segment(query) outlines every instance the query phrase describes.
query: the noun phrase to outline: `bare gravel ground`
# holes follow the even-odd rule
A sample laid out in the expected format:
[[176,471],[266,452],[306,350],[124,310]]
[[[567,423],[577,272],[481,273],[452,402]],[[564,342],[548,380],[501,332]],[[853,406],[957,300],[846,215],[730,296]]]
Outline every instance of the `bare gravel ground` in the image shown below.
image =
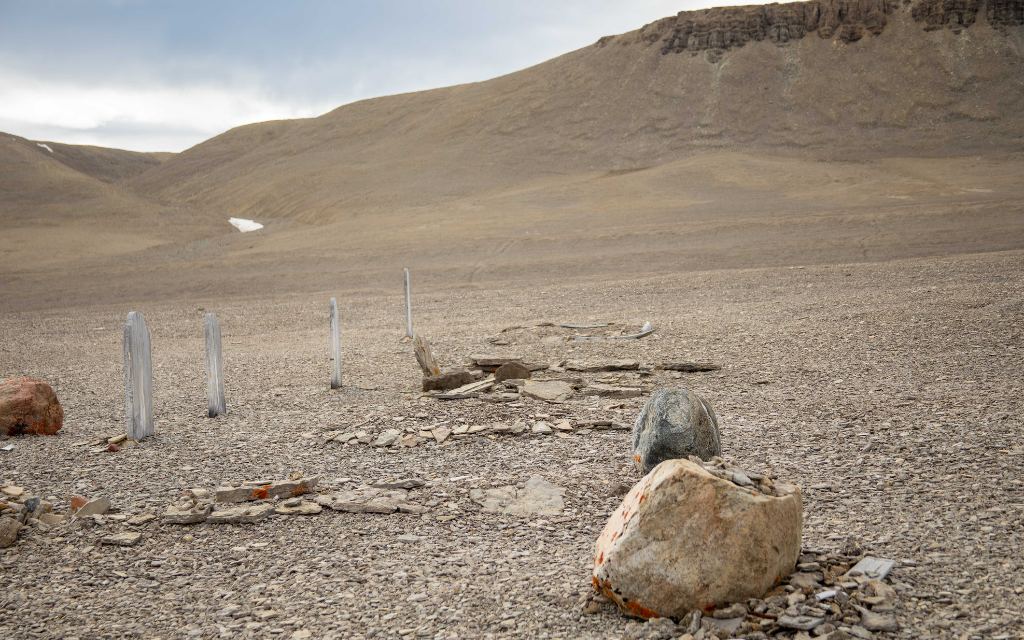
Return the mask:
[[[327,299],[331,293],[252,301],[183,300],[140,305],[153,332],[157,436],[117,453],[95,453],[77,443],[122,432],[121,325],[128,306],[0,314],[0,376],[35,374],[53,383],[66,410],[66,425],[58,437],[17,438],[13,452],[0,452],[0,483],[16,483],[66,509],[70,495],[108,496],[121,514],[159,513],[180,491],[302,472],[331,487],[388,477],[422,477],[428,485],[411,493],[431,510],[423,516],[336,513],[272,518],[252,526],[144,524],[142,543],[128,548],[98,546],[99,537],[132,528],[117,521],[25,531],[16,546],[0,552],[0,638],[212,637],[500,637],[620,637],[634,623],[610,611],[585,616],[578,603],[589,589],[592,545],[622,489],[640,478],[631,465],[626,432],[476,437],[391,450],[323,443],[323,432],[358,425],[374,433],[393,427],[531,422],[541,416],[632,421],[645,398],[620,401],[579,397],[564,405],[421,399],[410,345],[402,343],[402,305],[397,281],[394,295],[341,298],[346,390],[328,390]],[[1024,252],[1008,252],[873,264],[696,273],[623,282],[424,292],[417,295],[416,326],[447,365],[479,352],[515,353],[542,363],[571,358],[626,357],[649,363],[678,359],[711,360],[724,366],[719,372],[675,375],[659,371],[641,385],[688,385],[713,403],[721,418],[724,452],[743,466],[794,481],[805,489],[805,547],[829,550],[854,546],[901,562],[893,576],[900,594],[897,637],[1024,638],[1024,454],[1022,408],[1024,350]],[[654,324],[659,331],[641,341],[555,344],[525,330],[514,345],[497,348],[486,341],[507,325],[592,319]],[[469,489],[523,482],[536,472],[566,489],[563,516],[527,518],[485,514],[469,498]],[[201,306],[218,312],[224,336],[229,416],[206,419]]]

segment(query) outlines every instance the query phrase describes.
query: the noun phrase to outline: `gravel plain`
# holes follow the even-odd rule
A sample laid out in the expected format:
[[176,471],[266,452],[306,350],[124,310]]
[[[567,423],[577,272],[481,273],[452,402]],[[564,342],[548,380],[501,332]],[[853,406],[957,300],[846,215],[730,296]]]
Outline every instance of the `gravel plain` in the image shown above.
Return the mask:
[[[358,427],[369,431],[562,419],[632,422],[645,399],[574,398],[569,403],[442,401],[419,396],[419,371],[403,333],[402,299],[396,290],[338,297],[343,319],[344,390],[328,389],[327,300],[331,292],[264,299],[180,300],[35,312],[0,311],[0,376],[37,375],[53,383],[66,411],[65,427],[57,437],[14,438],[11,452],[0,452],[0,484],[16,484],[66,510],[71,495],[111,498],[114,516],[159,513],[185,489],[238,484],[247,480],[318,475],[326,489],[384,478],[423,478],[427,485],[410,493],[431,510],[425,515],[336,513],[273,517],[251,526],[143,524],[140,544],[124,548],[98,545],[101,536],[132,529],[118,518],[25,531],[16,546],[0,551],[0,638],[352,637],[479,637],[616,638],[639,625],[608,609],[586,615],[580,608],[589,590],[593,543],[624,490],[640,478],[631,463],[628,432],[578,429],[566,435],[476,436],[389,450],[324,442],[324,432]],[[416,292],[416,330],[430,339],[442,364],[458,365],[473,353],[513,354],[550,364],[566,359],[634,358],[650,365],[670,360],[705,360],[723,365],[713,373],[612,374],[645,387],[688,385],[713,403],[720,417],[724,454],[742,466],[797,483],[804,489],[805,547],[827,551],[856,550],[894,559],[900,630],[878,638],[1024,638],[1024,422],[1022,415],[1024,359],[1024,251],[864,264],[698,272],[618,282],[587,281]],[[80,443],[123,432],[121,324],[129,309],[144,311],[154,338],[156,435],[140,445],[109,454]],[[566,489],[561,516],[528,518],[484,513],[469,498],[470,489],[521,483],[536,473]],[[203,310],[217,311],[223,332],[228,415],[207,419],[202,351]],[[656,333],[638,341],[571,342],[542,339],[551,333],[536,322],[653,322]],[[511,344],[496,346],[488,340],[513,324]]]

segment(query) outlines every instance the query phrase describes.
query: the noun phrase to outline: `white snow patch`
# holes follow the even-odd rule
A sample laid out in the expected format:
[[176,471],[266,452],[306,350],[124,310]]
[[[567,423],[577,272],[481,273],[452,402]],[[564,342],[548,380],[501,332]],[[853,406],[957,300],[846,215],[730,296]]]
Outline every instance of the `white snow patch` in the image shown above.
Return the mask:
[[254,231],[261,229],[265,226],[252,220],[231,217],[228,221],[233,226],[243,233]]
[[42,143],[36,143],[38,147],[45,149],[47,151],[52,154],[53,152],[52,148],[47,145],[48,144]]

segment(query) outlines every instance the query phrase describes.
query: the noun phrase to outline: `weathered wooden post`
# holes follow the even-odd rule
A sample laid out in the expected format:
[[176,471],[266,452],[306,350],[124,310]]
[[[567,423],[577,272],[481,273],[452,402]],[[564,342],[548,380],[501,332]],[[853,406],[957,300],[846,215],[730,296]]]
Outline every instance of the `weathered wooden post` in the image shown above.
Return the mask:
[[406,337],[412,339],[414,335],[412,317],[411,292],[410,270],[404,267],[405,300],[406,306],[406,320],[407,322]]
[[214,417],[227,413],[224,389],[222,365],[222,344],[220,327],[215,314],[207,312],[204,319],[206,356],[208,407],[208,417]]
[[336,299],[332,297],[330,300],[329,310],[330,324],[330,343],[332,362],[331,385],[331,389],[338,389],[342,387],[341,370],[340,329]]
[[155,433],[152,406],[152,366],[150,334],[142,314],[134,311],[128,314],[124,329],[124,362],[126,429],[129,438],[139,441]]

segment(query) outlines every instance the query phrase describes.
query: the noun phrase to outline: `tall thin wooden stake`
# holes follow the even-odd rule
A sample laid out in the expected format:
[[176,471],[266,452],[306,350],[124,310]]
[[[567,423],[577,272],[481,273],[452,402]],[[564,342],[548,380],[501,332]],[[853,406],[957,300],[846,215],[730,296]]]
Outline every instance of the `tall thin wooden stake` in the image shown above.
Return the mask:
[[406,320],[407,322],[406,337],[411,339],[414,335],[412,316],[411,289],[410,269],[404,267],[405,298],[406,308]]
[[126,430],[129,438],[139,441],[155,433],[152,406],[152,363],[150,334],[142,314],[134,311],[128,314],[124,329],[124,370],[125,390]]
[[330,343],[332,362],[331,389],[339,389],[342,385],[341,362],[340,337],[339,319],[336,300],[335,298],[330,298]]
[[206,365],[208,380],[207,388],[208,400],[208,416],[212,418],[227,413],[224,389],[222,365],[222,346],[221,333],[218,321],[214,313],[205,313],[204,324],[206,352]]

